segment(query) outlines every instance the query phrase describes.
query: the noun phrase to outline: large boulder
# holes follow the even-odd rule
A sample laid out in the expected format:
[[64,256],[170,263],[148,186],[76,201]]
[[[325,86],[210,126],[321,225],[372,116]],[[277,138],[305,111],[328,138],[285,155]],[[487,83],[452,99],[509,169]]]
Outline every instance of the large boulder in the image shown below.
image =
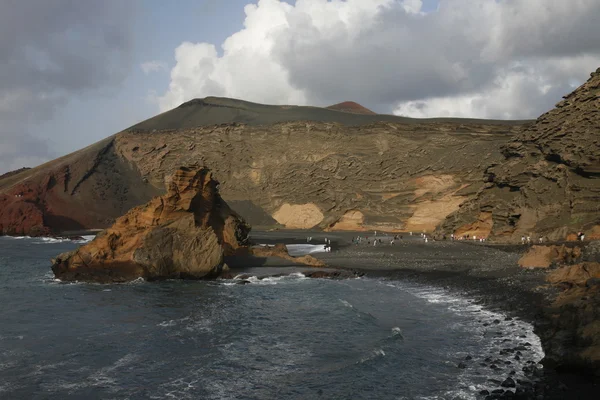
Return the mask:
[[218,182],[213,179],[209,170],[201,167],[182,168],[178,169],[167,184],[167,193],[131,210],[115,221],[114,225],[102,232],[91,242],[74,251],[61,254],[53,260],[52,270],[57,278],[70,281],[121,282],[142,278],[150,280],[172,278],[188,278],[197,279],[218,276],[224,268],[223,256],[234,252],[246,244],[250,227],[221,198],[218,192]]

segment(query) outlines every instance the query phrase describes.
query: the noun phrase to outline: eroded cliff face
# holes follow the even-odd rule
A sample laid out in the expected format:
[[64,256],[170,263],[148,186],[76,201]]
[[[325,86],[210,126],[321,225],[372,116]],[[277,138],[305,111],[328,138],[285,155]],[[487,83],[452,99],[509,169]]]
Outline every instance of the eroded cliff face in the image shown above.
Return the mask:
[[535,123],[502,147],[503,159],[498,162],[490,163],[482,178],[488,182],[474,200],[467,202],[442,225],[441,231],[470,231],[469,226],[480,220],[482,215],[489,214],[493,220],[488,232],[499,240],[516,241],[523,235],[533,237],[544,236],[551,240],[574,239],[573,233],[584,231],[589,239],[596,238],[600,230],[600,112],[600,68],[585,84],[564,98],[554,109],[540,117]]
[[250,227],[219,197],[216,182],[207,168],[178,168],[167,184],[167,194],[153,199],[148,203],[134,208],[121,217],[109,228],[97,236],[95,240],[72,252],[61,254],[53,260],[52,270],[57,278],[71,281],[120,282],[132,280],[139,277],[148,279],[183,278],[204,278],[218,275],[223,267],[223,257],[233,253],[246,243]]
[[131,131],[119,133],[115,141],[115,149],[122,158],[139,169],[142,176],[155,186],[159,186],[177,163],[198,161],[211,168],[219,179],[223,197],[254,226],[279,224],[286,228],[321,228],[331,230],[422,230],[431,231],[462,203],[472,197],[483,185],[481,177],[486,166],[503,158],[498,150],[520,127],[500,125],[432,123],[422,124],[381,123],[354,127],[333,123],[288,122],[267,126],[233,124],[172,131]]

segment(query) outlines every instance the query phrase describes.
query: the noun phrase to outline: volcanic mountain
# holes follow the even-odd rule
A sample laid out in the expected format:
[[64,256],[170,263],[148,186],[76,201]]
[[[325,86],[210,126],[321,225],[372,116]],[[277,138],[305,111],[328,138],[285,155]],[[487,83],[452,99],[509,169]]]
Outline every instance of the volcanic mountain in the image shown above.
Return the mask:
[[471,200],[463,204],[443,225],[442,230],[492,235],[498,239],[509,241],[519,240],[522,236],[543,237],[556,240],[575,237],[575,232],[583,231],[588,239],[600,239],[600,142],[600,67],[587,82],[568,95],[552,110],[539,117],[535,123],[529,126],[501,147],[503,158],[486,166],[482,178],[487,182],[482,190]]
[[442,118],[436,119],[414,119],[390,115],[362,114],[316,107],[262,105],[234,99],[209,97],[189,101],[176,108],[135,125],[86,148],[34,168],[0,177],[0,232],[4,234],[57,234],[67,230],[107,227],[128,210],[164,193],[165,179],[173,174],[178,166],[197,163],[211,169],[215,178],[220,181],[220,192],[223,198],[252,225],[292,228],[419,230],[432,230],[464,203],[473,201],[487,184],[483,178],[491,165],[498,165],[506,160],[502,150],[515,141],[529,121],[502,121]]
[[377,114],[370,110],[355,102],[349,101],[344,102],[333,105],[326,107],[328,109],[346,112],[358,114],[371,115]]

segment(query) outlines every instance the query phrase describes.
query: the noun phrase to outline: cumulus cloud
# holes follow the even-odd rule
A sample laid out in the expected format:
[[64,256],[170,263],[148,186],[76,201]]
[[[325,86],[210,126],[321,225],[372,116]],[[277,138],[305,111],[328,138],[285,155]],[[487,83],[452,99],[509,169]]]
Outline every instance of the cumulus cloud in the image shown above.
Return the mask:
[[496,118],[533,118],[549,108],[576,85],[582,83],[600,64],[600,25],[596,22],[600,14],[600,2],[593,0],[441,0],[435,12],[423,12],[423,0],[298,0],[293,4],[275,0],[261,0],[244,8],[246,16],[243,28],[224,41],[221,56],[215,44],[184,42],[176,49],[169,90],[157,99],[162,112],[194,97],[225,96],[265,103],[327,105],[346,100],[354,100],[379,111],[421,117],[446,115],[450,116]]
[[99,2],[88,0],[77,1],[55,0],[47,2],[31,0],[9,0],[0,2],[0,122],[0,172],[24,166],[21,162],[38,163],[56,155],[49,147],[47,141],[35,134],[37,124],[52,118],[57,109],[65,105],[71,96],[118,83],[125,77],[129,69],[133,35],[129,27],[134,3],[115,0]]
[[152,61],[145,62],[140,65],[140,67],[145,74],[148,75],[153,72],[167,71],[168,67],[166,63],[161,61],[154,60]]

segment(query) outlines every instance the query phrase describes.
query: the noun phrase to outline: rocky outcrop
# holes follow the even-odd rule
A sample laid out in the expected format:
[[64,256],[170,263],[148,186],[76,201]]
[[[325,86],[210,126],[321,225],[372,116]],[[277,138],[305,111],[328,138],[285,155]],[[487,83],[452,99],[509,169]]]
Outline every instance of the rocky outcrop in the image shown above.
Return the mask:
[[536,122],[502,147],[503,159],[488,164],[482,177],[485,185],[475,198],[463,203],[458,211],[449,216],[441,228],[445,232],[460,230],[478,220],[482,213],[491,213],[493,222],[491,233],[497,240],[516,241],[523,235],[535,237],[543,236],[551,240],[563,240],[579,231],[589,233],[588,238],[599,233],[597,227],[600,223],[600,140],[598,134],[600,130],[600,69],[598,69],[586,83],[564,98],[554,109],[538,118]]
[[539,245],[534,245],[528,249],[528,250],[518,261],[519,266],[526,268],[547,268],[553,265],[559,265],[572,264],[581,258],[582,254],[581,248],[577,246],[571,247],[564,245],[551,245],[547,246]]
[[72,281],[121,282],[132,280],[140,277],[146,279],[185,278],[197,278],[213,277],[221,273],[224,267],[223,254],[233,254],[237,249],[246,244],[249,228],[246,224],[220,197],[217,189],[218,185],[207,168],[178,168],[167,185],[167,194],[153,199],[148,203],[134,208],[121,217],[109,228],[98,235],[96,239],[74,251],[60,255],[53,260],[52,270],[58,279]]
[[546,310],[548,326],[540,332],[546,354],[545,361],[547,365],[560,368],[579,369],[586,374],[593,373],[600,376],[600,263],[594,262],[585,262],[577,265],[563,267],[548,274],[548,281],[562,290],[551,306]]
[[591,242],[590,244],[534,246],[518,261],[521,266],[550,268],[545,276],[551,290],[546,291],[547,306],[542,307],[536,331],[542,340],[545,353],[543,363],[547,366],[572,372],[577,370],[586,375],[593,374],[600,376],[600,242]]
[[294,263],[299,264],[307,265],[315,267],[324,267],[326,264],[322,261],[317,259],[310,255],[306,255],[297,257],[290,256],[288,252],[287,247],[283,244],[277,244],[273,246],[267,246],[253,247],[249,249],[249,255],[256,257],[275,257],[290,261]]

